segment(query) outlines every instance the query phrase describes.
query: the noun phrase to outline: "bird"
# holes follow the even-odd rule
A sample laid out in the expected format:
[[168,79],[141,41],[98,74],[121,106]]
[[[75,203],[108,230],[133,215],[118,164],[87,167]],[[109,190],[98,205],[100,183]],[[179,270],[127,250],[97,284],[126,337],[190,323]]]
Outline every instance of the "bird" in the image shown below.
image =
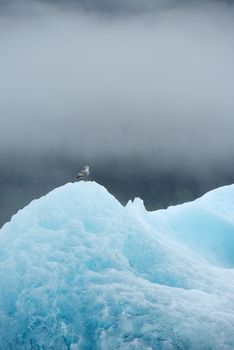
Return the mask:
[[85,166],[84,169],[81,170],[76,177],[76,178],[79,182],[81,180],[85,180],[89,175],[89,166]]

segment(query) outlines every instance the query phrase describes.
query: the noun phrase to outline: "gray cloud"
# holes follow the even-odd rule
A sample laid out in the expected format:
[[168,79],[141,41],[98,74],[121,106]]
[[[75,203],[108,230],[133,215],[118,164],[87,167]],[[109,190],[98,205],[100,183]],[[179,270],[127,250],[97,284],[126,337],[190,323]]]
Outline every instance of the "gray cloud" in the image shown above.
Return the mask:
[[[187,2],[189,5],[195,3],[201,0],[187,0],[189,1],[181,0],[144,0],[146,1],[138,0],[72,0],[32,0],[17,0],[0,0],[0,5],[4,6],[9,11],[26,11],[34,9],[38,9],[40,4],[42,4],[45,6],[52,5],[63,10],[81,10],[89,12],[96,12],[100,14],[132,14],[136,14],[149,11],[155,11],[167,8],[174,6],[178,6]],[[214,0],[204,0],[200,3],[209,2]]]
[[[188,5],[180,4],[154,11],[131,15],[103,16],[99,14],[76,11],[63,11],[60,7],[34,2],[22,2],[17,5],[13,2],[2,14],[0,20],[0,40],[1,44],[0,67],[1,72],[0,87],[0,113],[2,121],[0,132],[0,146],[2,154],[19,151],[34,154],[52,151],[61,152],[84,158],[147,157],[157,166],[172,167],[179,161],[191,166],[200,162],[217,162],[224,158],[234,157],[233,137],[234,117],[234,49],[233,45],[234,17],[233,6],[214,2],[196,5],[192,1]],[[152,8],[153,1],[149,1],[147,7]],[[129,7],[133,2],[124,2]],[[99,4],[105,8],[105,1]]]

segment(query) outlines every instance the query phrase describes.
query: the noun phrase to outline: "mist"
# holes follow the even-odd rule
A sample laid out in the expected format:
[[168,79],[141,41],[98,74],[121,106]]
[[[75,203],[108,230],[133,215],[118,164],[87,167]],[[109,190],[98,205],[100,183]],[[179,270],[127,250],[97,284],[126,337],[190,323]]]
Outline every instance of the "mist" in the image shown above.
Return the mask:
[[[234,18],[234,9],[232,4],[225,2],[207,1],[203,2],[161,1],[134,2],[130,1],[89,3],[88,7],[82,2],[16,2],[0,2],[0,41],[1,45],[0,64],[0,113],[1,117],[0,150],[2,167],[18,174],[20,166],[25,169],[24,178],[31,177],[36,170],[32,168],[32,159],[38,159],[37,171],[46,165],[41,160],[49,155],[50,159],[61,159],[55,167],[56,173],[64,173],[64,165],[72,174],[75,164],[90,162],[97,167],[108,168],[115,163],[120,167],[132,167],[127,173],[135,171],[142,175],[146,169],[153,171],[182,171],[199,174],[204,171],[210,172],[232,162],[234,156],[233,137],[234,117],[234,48],[233,44]],[[64,159],[72,159],[70,168]]]

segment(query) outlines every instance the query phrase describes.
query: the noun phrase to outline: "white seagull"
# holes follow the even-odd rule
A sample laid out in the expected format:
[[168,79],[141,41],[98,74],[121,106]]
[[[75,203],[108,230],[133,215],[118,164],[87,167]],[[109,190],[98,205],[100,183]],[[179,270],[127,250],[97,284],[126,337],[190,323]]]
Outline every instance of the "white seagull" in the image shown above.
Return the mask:
[[81,180],[85,180],[89,175],[89,166],[85,166],[84,169],[81,170],[76,177],[76,178],[79,182]]

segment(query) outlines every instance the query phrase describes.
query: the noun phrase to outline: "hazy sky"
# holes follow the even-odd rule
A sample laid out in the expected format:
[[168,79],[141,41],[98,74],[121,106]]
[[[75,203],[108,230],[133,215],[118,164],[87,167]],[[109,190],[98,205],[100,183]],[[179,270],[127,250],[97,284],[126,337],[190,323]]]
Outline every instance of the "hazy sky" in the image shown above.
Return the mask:
[[[143,1],[123,0],[118,2],[110,1],[89,2],[92,12],[72,6],[58,6],[49,2],[11,1],[11,6],[1,6],[0,25],[0,112],[1,118],[0,147],[2,155],[18,152],[39,153],[50,151],[62,152],[80,157],[98,158],[138,156],[148,157],[153,164],[165,163],[173,164],[181,160],[193,164],[198,160],[215,162],[225,157],[230,158],[234,156],[233,134],[234,126],[234,7],[226,2],[206,1]],[[82,4],[82,0],[72,2]]]

